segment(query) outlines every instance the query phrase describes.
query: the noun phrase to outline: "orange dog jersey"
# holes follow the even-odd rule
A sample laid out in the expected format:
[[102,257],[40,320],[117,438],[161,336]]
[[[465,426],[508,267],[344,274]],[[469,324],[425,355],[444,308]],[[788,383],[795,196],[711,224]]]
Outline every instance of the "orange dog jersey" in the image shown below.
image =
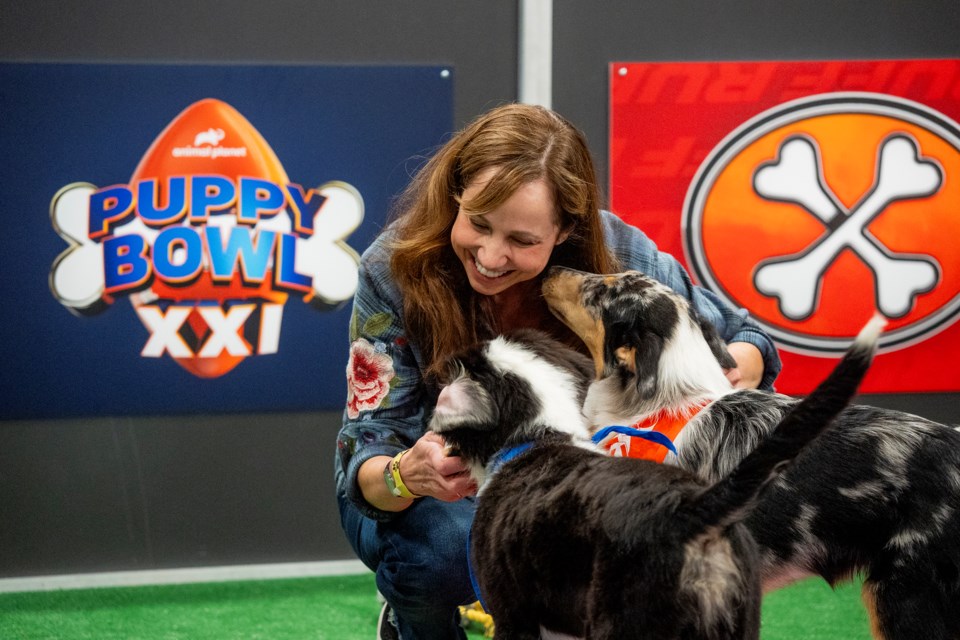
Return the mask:
[[675,439],[700,408],[699,407],[690,415],[679,416],[672,414],[658,414],[647,418],[630,427],[620,426],[609,426],[602,429],[593,436],[593,441],[606,450],[608,454],[614,457],[626,457],[650,460],[662,464],[668,452],[677,453],[674,443]]

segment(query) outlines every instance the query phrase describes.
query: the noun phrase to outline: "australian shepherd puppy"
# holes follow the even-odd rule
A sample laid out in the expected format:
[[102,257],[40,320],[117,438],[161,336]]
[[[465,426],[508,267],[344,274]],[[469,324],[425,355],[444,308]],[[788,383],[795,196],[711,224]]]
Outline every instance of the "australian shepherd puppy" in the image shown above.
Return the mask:
[[[855,575],[863,576],[863,594],[875,636],[887,640],[960,639],[960,432],[953,428],[894,410],[852,405],[837,416],[834,426],[812,444],[763,494],[744,521],[758,544],[764,591],[774,589],[802,577],[817,575],[832,584]],[[785,395],[731,388],[721,369],[734,364],[712,327],[699,319],[686,300],[655,281],[637,272],[601,276],[555,267],[544,281],[543,293],[552,311],[583,339],[592,354],[597,377],[585,401],[584,412],[594,431],[616,424],[657,430],[659,423],[686,425],[672,432],[670,449],[659,452],[664,463],[685,469],[708,483],[725,477],[781,427],[777,425],[799,402]],[[614,443],[622,454],[629,442]]]
[[593,374],[590,360],[536,332],[525,332],[484,342],[452,359],[430,425],[470,466],[481,490],[472,532],[471,557],[481,601],[494,620],[497,639],[534,640],[545,631],[599,640],[700,638],[704,640],[758,638],[761,589],[756,546],[741,520],[750,512],[758,493],[849,402],[869,364],[879,331],[875,326],[853,349],[819,389],[785,416],[775,434],[715,483],[701,480],[682,468],[642,460],[608,457],[594,446],[580,410]]

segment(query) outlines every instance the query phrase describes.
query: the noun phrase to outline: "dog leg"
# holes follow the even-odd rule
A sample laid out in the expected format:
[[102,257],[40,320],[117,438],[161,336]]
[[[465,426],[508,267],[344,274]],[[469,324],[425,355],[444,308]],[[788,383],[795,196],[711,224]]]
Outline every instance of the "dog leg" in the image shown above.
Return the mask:
[[494,635],[495,640],[540,640],[540,626],[531,613],[533,607],[525,607],[519,598],[514,602],[505,602],[496,596],[497,591],[491,590],[486,599],[485,606],[487,611],[493,619]]
[[862,590],[862,596],[870,619],[872,635],[878,640],[912,640],[923,638],[950,640],[960,639],[960,618],[956,602],[947,602],[943,592],[935,588],[931,589],[926,581],[918,576],[902,576],[895,573],[878,582],[865,581]]
[[584,640],[567,634],[566,634],[549,630],[541,626],[540,634],[540,640]]
[[540,640],[540,631],[539,626],[530,627],[529,621],[524,621],[517,625],[512,620],[502,620],[503,616],[498,617],[494,617],[494,640]]
[[883,640],[884,636],[881,634],[880,623],[877,616],[875,592],[876,588],[876,584],[864,583],[861,590],[861,597],[867,614],[871,632],[871,636],[877,640]]

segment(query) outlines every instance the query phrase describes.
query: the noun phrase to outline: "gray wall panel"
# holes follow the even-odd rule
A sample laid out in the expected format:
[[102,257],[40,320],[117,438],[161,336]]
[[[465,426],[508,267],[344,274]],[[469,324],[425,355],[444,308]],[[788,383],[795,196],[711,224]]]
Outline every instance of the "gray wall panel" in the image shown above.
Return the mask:
[[479,0],[408,0],[397,4],[375,0],[276,0],[271,2],[213,0],[202,2],[179,0],[156,2],[109,0],[38,0],[34,2],[6,2],[0,5],[0,59],[30,61],[305,63],[334,64],[449,64],[455,66],[455,122],[460,125],[490,106],[517,98],[518,8],[514,2]]
[[[332,461],[340,414],[322,413],[0,423],[0,577],[195,566],[353,559],[341,530],[334,497]],[[0,61],[354,64],[440,64],[454,67],[454,123],[458,127],[489,107],[517,98],[518,7],[512,2],[420,0],[392,3],[369,0],[188,2],[177,0],[162,3],[124,0],[37,1],[0,3]]]
[[339,413],[305,413],[48,421],[0,422],[0,577],[107,571],[346,559],[354,557],[341,531],[335,505],[332,466]]

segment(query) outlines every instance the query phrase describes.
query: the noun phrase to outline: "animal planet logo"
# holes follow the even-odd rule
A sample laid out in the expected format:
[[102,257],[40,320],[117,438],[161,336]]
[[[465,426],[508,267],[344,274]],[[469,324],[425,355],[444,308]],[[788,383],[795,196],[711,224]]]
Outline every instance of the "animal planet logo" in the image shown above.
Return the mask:
[[[921,104],[887,95],[867,93],[829,93],[784,103],[749,120],[720,143],[703,162],[686,196],[683,221],[685,249],[698,278],[735,305],[745,307],[780,343],[811,354],[836,353],[848,347],[863,320],[878,308],[891,322],[880,343],[887,352],[914,344],[954,323],[960,306],[960,258],[953,234],[943,232],[957,215],[960,191],[960,126],[948,117]],[[852,293],[873,290],[873,297]]]
[[204,99],[187,107],[156,138],[134,171],[129,183],[100,188],[88,183],[70,184],[59,191],[50,204],[53,228],[71,245],[53,263],[49,283],[54,297],[76,315],[89,315],[102,311],[119,296],[127,295],[150,335],[141,353],[144,358],[168,355],[194,375],[206,378],[224,376],[248,356],[277,353],[284,305],[290,292],[319,308],[334,307],[352,296],[357,286],[359,257],[343,240],[359,226],[363,216],[363,200],[353,186],[333,181],[312,190],[290,182],[277,156],[259,132],[234,108],[220,100]]

